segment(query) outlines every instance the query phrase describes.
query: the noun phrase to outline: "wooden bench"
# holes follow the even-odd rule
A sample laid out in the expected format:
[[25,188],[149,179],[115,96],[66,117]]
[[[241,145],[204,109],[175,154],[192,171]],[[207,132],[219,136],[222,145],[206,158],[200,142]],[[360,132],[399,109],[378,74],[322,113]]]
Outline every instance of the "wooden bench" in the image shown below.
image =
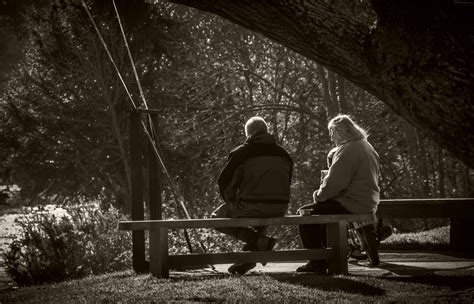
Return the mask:
[[[267,261],[293,261],[327,259],[329,264],[329,274],[344,274],[348,273],[347,258],[347,222],[372,222],[376,219],[373,214],[354,215],[350,214],[338,215],[289,216],[276,218],[220,218],[177,220],[157,220],[123,221],[119,223],[119,230],[143,231],[149,229],[149,271],[155,276],[161,278],[168,278],[170,268],[180,268],[184,266]],[[273,251],[236,252],[214,253],[201,253],[170,255],[168,251],[168,239],[169,229],[181,229],[227,227],[294,225],[303,224],[327,224],[328,245],[327,249],[304,249]]]

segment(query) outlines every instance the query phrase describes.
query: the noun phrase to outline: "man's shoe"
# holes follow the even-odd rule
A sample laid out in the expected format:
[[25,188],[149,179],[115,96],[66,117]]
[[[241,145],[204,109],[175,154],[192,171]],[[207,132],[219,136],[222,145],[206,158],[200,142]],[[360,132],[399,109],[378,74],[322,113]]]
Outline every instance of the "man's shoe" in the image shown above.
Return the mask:
[[350,257],[351,257],[357,260],[367,260],[368,258],[367,252],[361,251],[357,249],[358,250],[355,250],[350,253]]
[[327,274],[328,268],[328,266],[326,262],[318,261],[311,261],[306,264],[301,266],[296,269],[297,272],[308,272],[316,274]]
[[256,263],[236,263],[238,264],[234,264],[228,268],[228,272],[232,274],[236,274],[243,275],[250,270],[256,267]]

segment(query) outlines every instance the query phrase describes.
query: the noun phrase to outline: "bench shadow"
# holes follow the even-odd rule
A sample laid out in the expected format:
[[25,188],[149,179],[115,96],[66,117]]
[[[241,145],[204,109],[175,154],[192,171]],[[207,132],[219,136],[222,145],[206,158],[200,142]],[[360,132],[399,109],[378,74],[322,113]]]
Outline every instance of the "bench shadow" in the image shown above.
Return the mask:
[[385,290],[368,284],[349,277],[344,277],[324,275],[318,275],[307,273],[271,273],[267,275],[280,282],[289,284],[298,285],[310,288],[314,288],[325,291],[332,291],[343,292],[368,296],[381,296],[385,294]]
[[[384,275],[380,277],[382,280],[410,283],[416,283],[437,286],[449,287],[453,290],[462,290],[474,288],[474,273],[471,266],[460,267],[451,269],[429,269],[418,267],[402,265],[402,266],[389,263],[385,263],[378,267],[389,271],[393,274],[391,275]],[[396,277],[392,275],[396,273]]]
[[209,279],[221,279],[235,277],[249,278],[250,277],[266,276],[282,283],[296,285],[298,285],[309,288],[314,288],[325,291],[331,291],[344,292],[368,296],[380,296],[385,294],[385,290],[359,281],[355,276],[345,277],[322,275],[317,275],[309,273],[282,272],[276,273],[249,273],[242,276],[233,275],[220,272],[206,271],[193,273],[187,272],[172,272],[168,280],[173,281],[181,281],[184,279],[187,281],[203,281]]
[[[385,273],[375,276],[383,280],[395,282],[412,283],[443,287],[448,287],[454,290],[462,290],[474,288],[474,271],[471,266],[467,266],[447,269],[443,268],[428,268],[395,264],[388,262],[383,262],[376,268],[387,271]],[[349,262],[352,264],[362,266],[356,262]],[[356,274],[355,274],[355,276],[361,276]]]

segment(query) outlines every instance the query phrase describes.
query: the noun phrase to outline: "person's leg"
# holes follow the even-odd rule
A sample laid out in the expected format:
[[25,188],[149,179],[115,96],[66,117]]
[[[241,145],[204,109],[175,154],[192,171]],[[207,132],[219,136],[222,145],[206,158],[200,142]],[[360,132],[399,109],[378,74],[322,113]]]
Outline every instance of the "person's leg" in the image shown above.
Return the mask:
[[[327,242],[326,231],[326,225],[318,224],[314,224],[310,225],[300,225],[299,228],[300,237],[303,247],[309,249],[317,249],[326,247]],[[307,209],[311,210],[311,214],[347,214],[351,213],[341,206],[337,201],[331,200],[326,200],[328,201],[319,202],[303,206],[299,209]],[[298,272],[313,272],[322,274],[327,272],[327,261],[311,260],[308,263],[302,266],[297,269]]]
[[[304,248],[311,249],[315,249],[324,248],[326,245],[326,225],[316,224],[310,225],[300,225],[299,228],[300,238],[302,242]],[[303,206],[299,209],[307,209],[311,210],[311,215],[318,214],[349,214],[350,212],[340,205],[337,201],[331,200],[326,200],[328,201],[319,202]]]
[[[314,224],[312,225],[299,225],[299,232],[301,241],[304,248],[310,249],[314,249],[323,248],[322,239],[322,234],[321,232],[324,227],[322,225]],[[317,203],[312,203],[314,204],[309,204],[301,207],[300,210],[311,210],[311,214],[317,214]]]
[[257,235],[257,240],[254,242],[247,243],[243,246],[242,250],[245,251],[253,251],[258,249],[256,247],[258,238],[265,238],[268,231],[268,226],[256,226],[249,229],[252,229]]
[[[252,244],[256,242],[259,236],[259,235],[254,229],[245,227],[216,227],[215,230],[217,231],[233,237],[247,244]],[[232,203],[224,203],[217,208],[211,215],[212,218],[230,218],[237,217],[238,213],[236,212],[235,207]]]

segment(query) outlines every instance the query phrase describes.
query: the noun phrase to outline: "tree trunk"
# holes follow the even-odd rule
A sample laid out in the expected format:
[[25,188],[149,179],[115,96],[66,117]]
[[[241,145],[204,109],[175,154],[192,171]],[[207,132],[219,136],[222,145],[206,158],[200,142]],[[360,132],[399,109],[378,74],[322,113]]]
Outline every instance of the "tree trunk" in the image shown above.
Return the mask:
[[442,149],[438,147],[437,151],[438,165],[437,163],[438,174],[439,172],[438,178],[439,182],[438,183],[438,189],[439,197],[446,197],[445,177],[444,160],[443,154],[443,150]]
[[320,81],[321,79],[321,87],[326,105],[326,113],[327,119],[328,121],[337,114],[337,111],[331,97],[330,90],[330,86],[327,78],[326,77],[326,72],[322,66],[318,65],[317,69],[319,76]]
[[337,78],[337,84],[338,98],[339,98],[338,102],[339,108],[341,113],[348,113],[347,103],[346,99],[345,80],[344,78],[338,75]]
[[378,97],[413,125],[429,134],[432,138],[470,167],[474,167],[473,99],[474,95],[474,49],[472,44],[474,30],[469,21],[474,11],[474,6],[468,4],[462,5],[450,0],[390,1],[372,0],[372,8],[368,6],[360,8],[358,16],[376,16],[372,23],[348,13],[355,7],[345,8],[339,3],[332,6],[322,0],[299,1],[295,0],[278,1],[272,0],[251,1],[173,0],[173,2],[184,4],[219,15],[251,30],[258,32],[307,57],[314,60]]

